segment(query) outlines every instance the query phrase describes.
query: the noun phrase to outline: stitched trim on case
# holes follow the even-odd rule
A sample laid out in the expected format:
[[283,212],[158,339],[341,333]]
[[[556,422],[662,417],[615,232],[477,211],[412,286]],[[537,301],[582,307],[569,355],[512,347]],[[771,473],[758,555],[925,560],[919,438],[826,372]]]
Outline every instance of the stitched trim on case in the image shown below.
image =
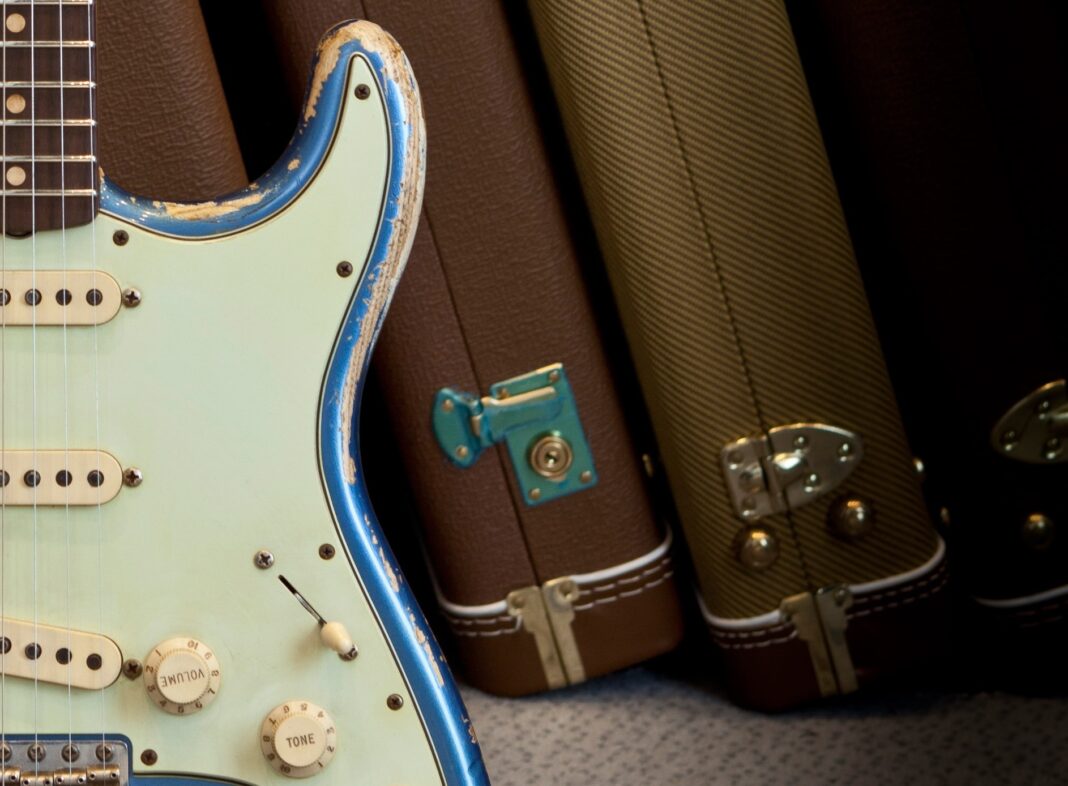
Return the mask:
[[943,562],[931,575],[911,584],[869,595],[855,595],[854,606],[861,605],[865,606],[880,599],[914,592],[934,582],[939,582],[940,586],[945,584],[948,579],[948,563]]
[[854,612],[851,608],[847,613],[847,618],[851,619],[865,616],[882,611],[909,605],[931,596],[943,590],[948,583],[948,576],[943,576],[943,580],[938,584],[917,595],[911,595],[900,600],[880,605],[870,608],[865,608]]
[[609,590],[614,588],[620,584],[629,584],[641,581],[643,578],[654,574],[669,567],[671,563],[671,559],[669,556],[664,558],[656,564],[631,577],[625,577],[609,583],[592,587],[588,589],[580,589],[580,596]]
[[717,642],[717,646],[722,649],[731,650],[743,650],[763,648],[778,644],[786,643],[795,639],[799,636],[795,630],[788,635],[783,637],[769,639],[758,642],[736,643],[726,644]]
[[588,603],[573,606],[574,611],[582,611],[590,609],[599,604],[607,604],[618,600],[636,596],[663,583],[673,577],[673,571],[668,571],[656,579],[646,583],[633,590],[622,591],[614,595],[596,599]]
[[515,617],[513,626],[509,628],[502,628],[490,631],[482,630],[472,631],[468,631],[452,629],[452,633],[457,636],[474,637],[495,637],[503,635],[508,635],[516,633],[521,629],[521,621],[519,617]]
[[727,639],[745,639],[770,635],[792,628],[792,623],[785,622],[770,627],[751,631],[727,631],[714,628],[709,629],[713,637]]

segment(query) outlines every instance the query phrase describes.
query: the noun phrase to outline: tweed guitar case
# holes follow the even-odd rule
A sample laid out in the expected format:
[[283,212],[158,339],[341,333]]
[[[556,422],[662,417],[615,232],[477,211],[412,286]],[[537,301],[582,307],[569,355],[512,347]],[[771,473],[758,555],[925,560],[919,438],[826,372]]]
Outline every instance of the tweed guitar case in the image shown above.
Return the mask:
[[916,445],[927,466],[931,495],[944,510],[956,556],[955,571],[975,605],[962,646],[968,661],[1001,683],[1039,691],[1068,688],[1068,624],[1068,541],[1064,528],[1068,520],[1068,335],[1064,315],[1068,250],[1064,233],[1068,202],[1068,9],[1060,2],[932,4],[903,4],[882,0],[808,0],[791,4],[798,39],[864,273],[873,291],[872,304],[886,339],[887,356]]
[[778,0],[691,3],[686,0],[620,0],[593,4],[530,0],[532,14],[624,321],[697,574],[705,618],[739,700],[762,709],[784,708],[820,696],[852,692],[864,681],[929,657],[936,640],[946,574],[943,543],[929,523],[805,84],[785,10]]
[[376,349],[374,367],[422,527],[442,615],[453,640],[454,660],[471,684],[495,694],[520,695],[566,685],[633,664],[675,647],[682,631],[667,534],[657,521],[646,488],[646,476],[604,350],[516,52],[500,5],[490,0],[450,3],[320,0],[314,3],[262,3],[288,76],[291,102],[296,107],[306,82],[308,57],[323,29],[343,18],[369,18],[390,31],[402,43],[419,79],[430,142],[424,211],[406,272]]

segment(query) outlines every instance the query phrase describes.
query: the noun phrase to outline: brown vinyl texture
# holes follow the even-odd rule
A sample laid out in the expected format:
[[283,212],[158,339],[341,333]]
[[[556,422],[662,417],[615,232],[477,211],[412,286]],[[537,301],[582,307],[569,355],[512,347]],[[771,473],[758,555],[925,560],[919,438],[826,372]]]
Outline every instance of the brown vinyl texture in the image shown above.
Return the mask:
[[109,0],[93,5],[97,9],[99,146],[101,166],[121,187],[138,195],[176,200],[206,200],[247,185],[247,178],[198,0],[168,0],[164,3],[147,3],[142,0]]
[[[424,212],[411,258],[375,352],[374,364],[422,522],[427,551],[443,595],[454,603],[477,605],[501,601],[512,590],[562,576],[603,569],[654,550],[663,539],[648,497],[640,459],[608,365],[530,97],[501,5],[488,1],[453,3],[328,1],[309,4],[263,3],[288,75],[292,102],[303,94],[308,58],[325,28],[347,17],[367,17],[390,31],[404,47],[420,85],[430,142]],[[600,477],[596,487],[534,508],[524,504],[503,448],[489,450],[468,470],[453,467],[440,450],[429,426],[435,392],[445,386],[484,395],[492,383],[556,362],[564,363]],[[672,587],[657,607],[636,617],[621,609],[616,625],[645,627],[658,652],[675,645],[682,629]],[[642,644],[600,657],[596,640],[584,655],[588,674],[653,654]],[[544,684],[513,664],[512,689],[524,692]],[[472,678],[478,685],[479,658],[471,656]],[[504,687],[481,683],[501,693]]]
[[[926,562],[933,555],[937,540],[925,514],[912,464],[784,8],[777,1],[692,3],[685,0],[620,0],[590,4],[551,0],[530,0],[531,10],[624,320],[706,604],[717,616],[746,617],[774,610],[786,595],[835,583],[857,583],[897,574]],[[783,547],[777,564],[762,575],[744,572],[730,546],[742,524],[731,508],[718,458],[727,442],[800,420],[826,422],[860,433],[866,456],[843,487],[812,504],[768,519]],[[836,496],[853,492],[874,500],[878,520],[873,531],[856,546],[832,538],[825,524],[826,508]]]

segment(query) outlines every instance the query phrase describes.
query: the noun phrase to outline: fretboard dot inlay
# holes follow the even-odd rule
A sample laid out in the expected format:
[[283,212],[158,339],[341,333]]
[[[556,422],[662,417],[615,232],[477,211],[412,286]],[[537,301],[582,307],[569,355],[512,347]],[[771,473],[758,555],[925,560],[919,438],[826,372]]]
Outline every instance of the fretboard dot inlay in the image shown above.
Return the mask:
[[27,103],[25,97],[20,94],[16,93],[8,96],[6,102],[6,106],[9,112],[13,114],[20,114],[25,110]]
[[7,170],[6,177],[8,183],[13,186],[17,187],[23,185],[27,178],[27,174],[24,168],[17,166],[12,166]]
[[22,32],[25,28],[27,23],[25,17],[19,13],[12,13],[7,17],[6,26],[8,30],[16,34]]

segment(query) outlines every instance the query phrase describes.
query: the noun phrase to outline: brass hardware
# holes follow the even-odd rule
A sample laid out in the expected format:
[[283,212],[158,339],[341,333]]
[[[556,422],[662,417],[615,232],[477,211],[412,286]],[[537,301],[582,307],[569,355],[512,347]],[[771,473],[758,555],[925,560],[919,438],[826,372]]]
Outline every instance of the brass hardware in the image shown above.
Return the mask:
[[1055,524],[1047,515],[1036,513],[1027,517],[1022,528],[1022,536],[1026,545],[1030,548],[1037,551],[1045,550],[1051,545],[1055,537]]
[[768,527],[754,527],[741,530],[735,540],[735,548],[737,557],[743,566],[753,571],[762,571],[768,569],[777,561],[779,554],[779,544],[774,532]]
[[873,504],[864,498],[856,496],[844,496],[835,500],[829,508],[827,516],[827,523],[830,530],[835,536],[848,541],[856,541],[865,536],[873,528],[875,521],[875,513]]
[[562,577],[546,582],[542,587],[532,586],[511,592],[507,598],[508,614],[519,618],[523,629],[534,636],[546,681],[550,690],[584,681],[586,677],[580,653],[571,627],[574,620],[573,603],[579,599],[579,588],[571,577]]
[[579,479],[581,483],[586,484],[592,481],[592,471],[586,470],[580,473]]
[[529,499],[532,501],[536,501],[540,499],[542,493],[540,488],[532,488],[529,493]]
[[552,481],[559,481],[565,478],[573,462],[573,452],[567,440],[557,434],[548,434],[539,438],[532,446],[529,453],[529,462],[532,469],[539,475]]
[[847,621],[846,611],[853,601],[851,592],[845,586],[832,586],[820,590],[815,593],[804,593],[786,598],[780,606],[781,613],[795,628],[799,638],[807,644],[811,663],[822,696],[853,692],[859,687],[845,636]]
[[926,470],[925,465],[921,458],[917,457],[913,457],[913,467],[916,474],[921,481],[926,479]]

